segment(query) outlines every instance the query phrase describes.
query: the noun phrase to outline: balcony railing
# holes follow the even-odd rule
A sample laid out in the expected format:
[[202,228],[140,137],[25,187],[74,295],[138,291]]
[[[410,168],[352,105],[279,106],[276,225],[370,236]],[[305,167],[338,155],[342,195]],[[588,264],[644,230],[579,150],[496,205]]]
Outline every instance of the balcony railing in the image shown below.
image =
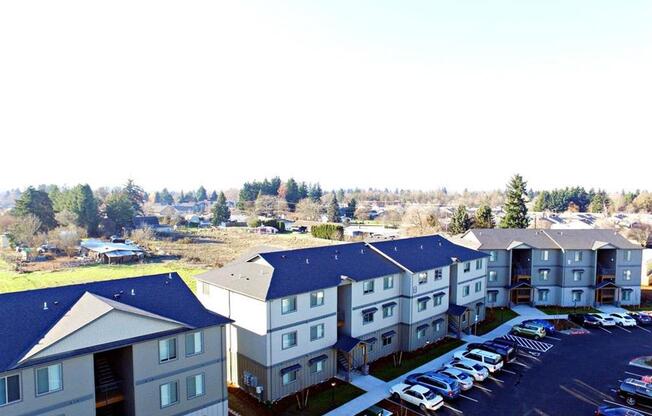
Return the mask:
[[112,381],[96,387],[95,392],[96,408],[100,408],[124,401],[125,399],[122,381]]
[[602,276],[615,276],[616,272],[616,267],[598,265],[597,268],[597,275]]
[[520,280],[523,279],[529,279],[531,276],[531,268],[527,267],[518,266],[514,266],[512,269],[512,275]]

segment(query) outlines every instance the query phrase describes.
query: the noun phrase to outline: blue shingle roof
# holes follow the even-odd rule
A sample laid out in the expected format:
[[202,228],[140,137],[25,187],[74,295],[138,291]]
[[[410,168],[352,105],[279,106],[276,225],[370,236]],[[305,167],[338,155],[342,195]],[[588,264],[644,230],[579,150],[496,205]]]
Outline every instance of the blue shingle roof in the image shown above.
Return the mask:
[[273,299],[295,294],[304,293],[323,288],[334,287],[340,284],[342,275],[348,277],[356,281],[360,281],[403,272],[400,268],[371,249],[363,243],[351,243],[333,246],[329,246],[261,253],[260,256],[271,265],[274,269],[266,299]]
[[[177,321],[191,328],[199,328],[224,324],[232,321],[227,318],[211,312],[204,308],[177,273],[171,273],[73,285],[42,289],[0,294],[0,334],[0,372],[7,371],[15,367],[17,362],[47,333],[86,292],[90,293]],[[93,349],[87,349],[79,354],[88,353]],[[47,302],[47,311],[42,307]],[[135,295],[130,295],[133,288]]]
[[488,254],[471,249],[455,244],[444,238],[438,235],[427,236],[392,240],[369,243],[375,248],[412,272],[419,272],[446,266],[452,263],[452,258],[456,258],[462,262],[488,257]]

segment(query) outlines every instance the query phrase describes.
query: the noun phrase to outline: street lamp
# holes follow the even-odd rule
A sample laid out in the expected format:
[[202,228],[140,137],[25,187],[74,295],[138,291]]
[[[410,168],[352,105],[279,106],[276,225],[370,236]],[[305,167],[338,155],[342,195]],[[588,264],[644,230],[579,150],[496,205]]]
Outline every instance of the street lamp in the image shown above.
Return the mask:
[[331,399],[331,407],[335,406],[334,405],[335,391],[336,384],[336,381],[333,380],[330,385],[331,385],[332,396]]

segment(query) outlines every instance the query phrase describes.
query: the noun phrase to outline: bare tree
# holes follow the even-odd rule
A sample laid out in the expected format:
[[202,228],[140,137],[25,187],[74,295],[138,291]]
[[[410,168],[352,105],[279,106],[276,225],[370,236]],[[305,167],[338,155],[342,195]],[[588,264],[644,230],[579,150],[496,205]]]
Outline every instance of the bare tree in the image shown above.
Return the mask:
[[35,241],[35,236],[41,226],[41,221],[34,215],[29,214],[27,215],[16,219],[16,222],[11,227],[10,232],[16,242],[32,247]]
[[50,231],[47,236],[48,242],[64,252],[69,256],[73,256],[76,252],[82,238],[86,237],[86,232],[83,228],[72,225],[73,226],[59,227]]
[[441,227],[438,215],[432,208],[426,208],[414,205],[409,207],[403,219],[403,223],[407,228],[408,234],[415,235],[422,235],[437,232],[441,230]]
[[627,231],[627,237],[638,242],[641,246],[645,247],[650,239],[652,235],[652,226],[648,224],[641,224],[634,227]]
[[318,221],[321,215],[322,209],[320,204],[308,198],[300,200],[297,204],[295,212],[297,217],[304,220],[314,221]]
[[270,217],[275,216],[278,210],[278,197],[267,195],[260,195],[256,200],[254,205],[256,214],[265,216]]

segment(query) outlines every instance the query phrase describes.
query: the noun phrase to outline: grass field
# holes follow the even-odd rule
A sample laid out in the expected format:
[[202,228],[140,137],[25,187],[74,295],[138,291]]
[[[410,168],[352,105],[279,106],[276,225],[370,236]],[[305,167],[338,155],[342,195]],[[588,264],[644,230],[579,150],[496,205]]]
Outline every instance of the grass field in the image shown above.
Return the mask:
[[487,308],[485,320],[477,325],[476,331],[475,335],[483,335],[493,330],[504,323],[518,316],[519,314],[508,308]]
[[576,313],[599,313],[600,311],[592,307],[575,307],[577,308],[569,307],[547,306],[537,306],[537,308],[543,312],[548,315],[558,315]]

